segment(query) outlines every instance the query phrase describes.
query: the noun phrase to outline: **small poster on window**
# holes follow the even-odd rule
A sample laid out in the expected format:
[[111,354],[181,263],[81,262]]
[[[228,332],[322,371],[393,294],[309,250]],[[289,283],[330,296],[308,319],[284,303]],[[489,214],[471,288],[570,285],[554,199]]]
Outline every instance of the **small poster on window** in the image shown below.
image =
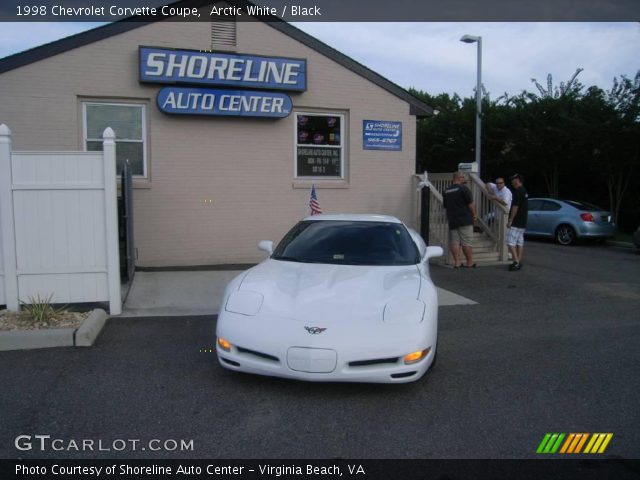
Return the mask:
[[340,149],[334,148],[326,148],[304,147],[301,146],[297,148],[298,170],[298,176],[313,176],[336,177],[340,177],[341,155]]
[[377,150],[398,151],[402,151],[402,122],[395,121],[373,120],[363,120],[363,149],[368,150]]
[[333,177],[342,178],[342,147],[343,143],[342,134],[342,116],[337,114],[303,113],[296,113],[296,173],[298,177]]

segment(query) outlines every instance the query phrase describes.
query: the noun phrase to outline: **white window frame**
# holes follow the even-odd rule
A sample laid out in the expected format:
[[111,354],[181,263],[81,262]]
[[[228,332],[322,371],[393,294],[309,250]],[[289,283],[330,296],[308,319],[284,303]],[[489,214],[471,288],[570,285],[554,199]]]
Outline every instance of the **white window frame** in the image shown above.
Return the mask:
[[[294,125],[293,132],[294,140],[293,144],[294,172],[294,178],[297,180],[332,181],[345,180],[345,151],[346,147],[345,128],[345,122],[346,116],[344,113],[319,111],[294,111]],[[298,144],[298,115],[310,116],[335,117],[340,117],[340,146],[327,145]],[[309,176],[298,176],[298,160],[297,153],[298,147],[334,148],[340,148],[340,176],[327,176],[323,175]]]
[[87,150],[87,141],[98,141],[102,142],[104,138],[88,138],[87,135],[88,131],[87,126],[87,106],[114,106],[135,107],[141,109],[141,120],[142,124],[141,135],[142,139],[136,139],[116,138],[116,143],[120,142],[135,143],[142,143],[143,147],[143,174],[134,174],[133,178],[148,178],[147,153],[147,141],[146,118],[146,105],[141,103],[134,103],[90,101],[82,101],[83,129],[83,147],[86,152]]

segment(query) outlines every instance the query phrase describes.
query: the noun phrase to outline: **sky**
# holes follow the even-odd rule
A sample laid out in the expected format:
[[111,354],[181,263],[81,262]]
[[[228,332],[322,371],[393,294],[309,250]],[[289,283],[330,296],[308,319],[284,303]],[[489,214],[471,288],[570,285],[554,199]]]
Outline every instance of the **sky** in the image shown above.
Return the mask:
[[[474,96],[477,68],[477,45],[460,42],[460,37],[465,34],[482,37],[482,83],[493,100],[505,93],[516,95],[523,90],[537,91],[531,79],[535,78],[545,86],[548,73],[552,75],[554,86],[569,79],[578,68],[584,68],[577,79],[586,86],[596,85],[606,90],[611,88],[614,77],[625,75],[632,78],[640,68],[640,23],[620,23],[506,23],[327,23],[301,22],[294,25],[361,63],[404,88],[415,88],[433,95],[441,93],[457,93],[464,97]],[[0,58],[92,28],[99,24],[66,22],[62,23],[3,23],[0,32]],[[177,42],[176,47],[188,47]]]

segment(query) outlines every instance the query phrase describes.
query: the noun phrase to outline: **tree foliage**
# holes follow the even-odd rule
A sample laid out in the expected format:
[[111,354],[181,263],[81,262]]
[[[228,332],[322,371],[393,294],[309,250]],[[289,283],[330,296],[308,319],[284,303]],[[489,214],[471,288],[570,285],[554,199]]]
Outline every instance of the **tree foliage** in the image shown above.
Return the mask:
[[[633,79],[623,76],[613,79],[612,87],[606,91],[594,86],[587,88],[578,80],[582,69],[578,69],[567,81],[555,86],[552,76],[548,74],[546,86],[532,79],[535,89],[512,96],[505,94],[493,101],[484,90],[482,101],[482,175],[485,180],[518,172],[526,176],[529,193],[557,198],[574,198],[602,204],[610,209],[623,229],[630,230],[640,223],[640,143],[640,70]],[[439,111],[438,116],[418,120],[418,132],[416,162],[417,171],[448,172],[455,170],[459,162],[471,162],[474,158],[475,130],[475,98],[462,98],[458,95],[441,94],[434,96],[421,91],[412,90],[413,94]]]

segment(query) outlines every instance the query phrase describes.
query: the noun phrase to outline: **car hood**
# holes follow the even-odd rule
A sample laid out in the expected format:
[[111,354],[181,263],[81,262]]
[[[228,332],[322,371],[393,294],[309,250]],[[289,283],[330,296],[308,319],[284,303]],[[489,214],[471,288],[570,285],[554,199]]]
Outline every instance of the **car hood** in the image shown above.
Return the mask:
[[264,298],[259,315],[270,315],[307,322],[319,321],[324,324],[343,321],[347,319],[353,320],[382,319],[385,306],[391,299],[416,299],[419,293],[421,280],[417,266],[360,266],[316,264],[281,261],[269,259],[248,271],[238,290],[261,293]]

